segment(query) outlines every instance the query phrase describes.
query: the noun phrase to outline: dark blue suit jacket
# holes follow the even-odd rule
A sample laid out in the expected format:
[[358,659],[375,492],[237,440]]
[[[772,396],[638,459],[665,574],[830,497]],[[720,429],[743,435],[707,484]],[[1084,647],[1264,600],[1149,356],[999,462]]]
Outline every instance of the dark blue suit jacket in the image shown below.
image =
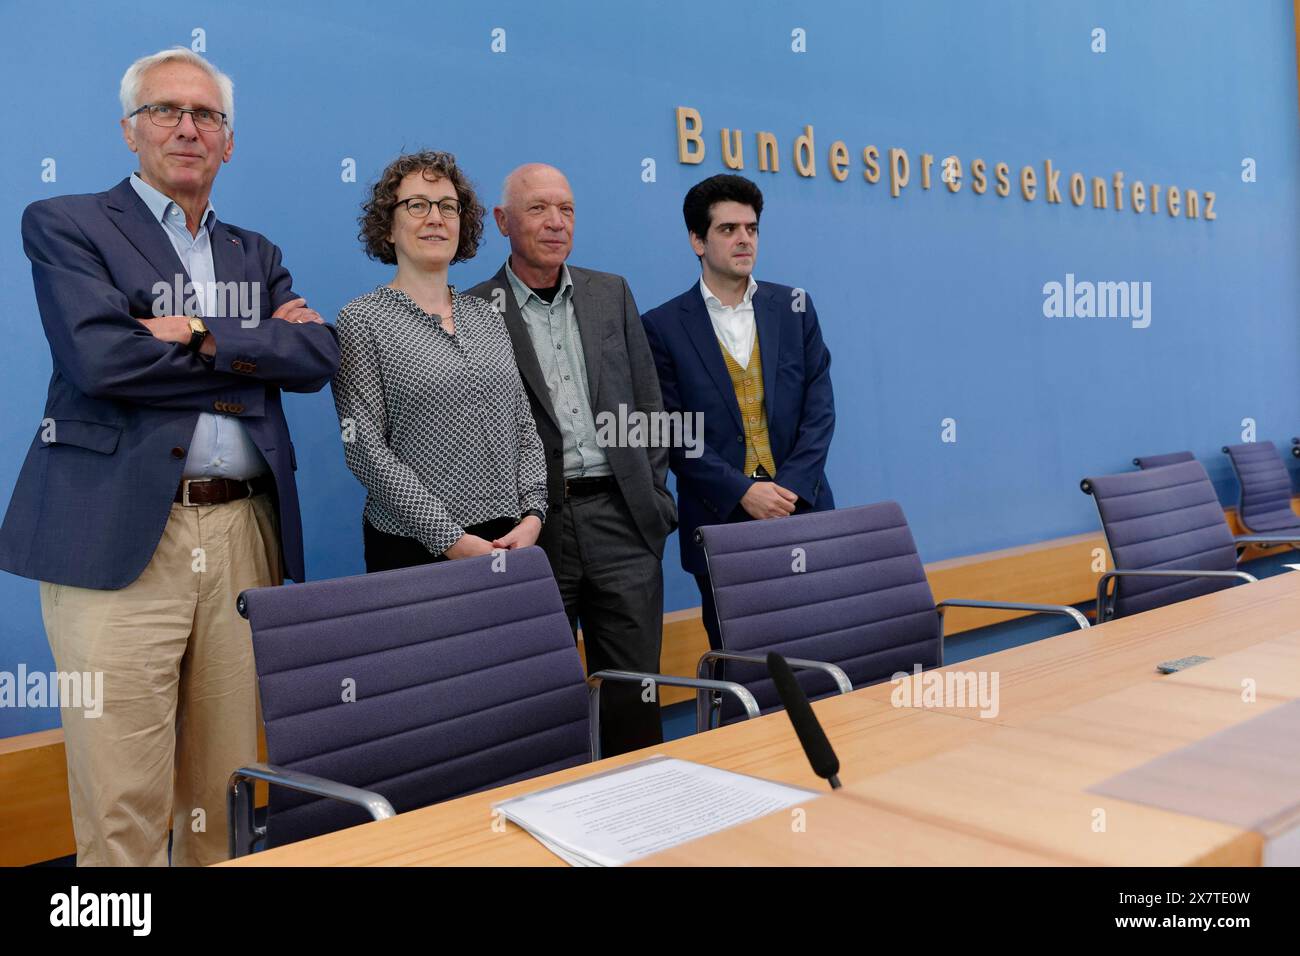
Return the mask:
[[[657,367],[666,411],[703,412],[704,448],[701,457],[687,457],[683,448],[670,449],[670,465],[677,478],[681,558],[684,569],[694,574],[707,573],[703,551],[693,538],[696,527],[750,519],[738,502],[753,482],[743,474],[745,451],[743,424],[733,385],[697,282],[686,292],[642,316]],[[834,403],[829,372],[830,356],[824,344],[811,298],[783,285],[760,281],[752,299],[762,366],[770,445],[777,470],[775,481],[800,496],[798,511],[823,511],[835,507],[824,473],[834,425]]]
[[301,523],[294,474],[296,463],[279,391],[315,392],[328,382],[338,366],[339,350],[332,325],[294,324],[270,317],[277,307],[296,296],[278,248],[261,235],[217,221],[210,236],[216,281],[258,283],[259,324],[245,329],[240,318],[205,318],[218,348],[212,360],[156,338],[135,319],[152,317],[155,283],[189,279],[165,232],[126,179],[106,193],[54,197],[28,206],[21,223],[25,251],[32,263],[36,300],[54,363],[42,425],[37,426],[0,532],[0,569],[51,583],[101,589],[121,589],[139,577],[161,538],[200,411],[236,414],[273,471],[286,575],[299,582],[305,579]]

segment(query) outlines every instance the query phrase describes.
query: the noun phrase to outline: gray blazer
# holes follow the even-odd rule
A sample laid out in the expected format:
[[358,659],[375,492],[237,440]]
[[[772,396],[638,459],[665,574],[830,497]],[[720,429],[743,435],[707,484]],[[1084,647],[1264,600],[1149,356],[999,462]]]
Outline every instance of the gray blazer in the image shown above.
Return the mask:
[[[568,266],[573,285],[573,305],[582,343],[593,416],[607,411],[617,418],[620,406],[649,414],[663,410],[657,371],[631,291],[622,276]],[[467,291],[495,305],[504,304],[503,316],[544,448],[547,467],[548,516],[538,543],[546,551],[553,567],[558,566],[561,537],[560,508],[564,500],[563,452],[562,435],[543,374],[503,265],[495,276]],[[640,536],[655,555],[662,557],[665,540],[677,525],[677,509],[667,489],[668,451],[665,447],[610,447],[604,449],[611,469]]]

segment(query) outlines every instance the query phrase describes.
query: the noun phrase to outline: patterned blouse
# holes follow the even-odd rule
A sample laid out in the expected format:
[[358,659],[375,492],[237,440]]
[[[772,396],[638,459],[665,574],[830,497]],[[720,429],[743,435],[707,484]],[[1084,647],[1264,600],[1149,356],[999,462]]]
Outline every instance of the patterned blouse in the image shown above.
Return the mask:
[[342,360],[331,387],[341,427],[347,466],[368,490],[364,516],[379,531],[415,538],[435,555],[457,542],[464,526],[502,517],[517,517],[529,509],[546,513],[546,475],[544,453],[502,318],[486,301],[451,291],[455,335],[445,332],[438,317],[427,314],[405,293],[383,285],[345,305],[336,320]]

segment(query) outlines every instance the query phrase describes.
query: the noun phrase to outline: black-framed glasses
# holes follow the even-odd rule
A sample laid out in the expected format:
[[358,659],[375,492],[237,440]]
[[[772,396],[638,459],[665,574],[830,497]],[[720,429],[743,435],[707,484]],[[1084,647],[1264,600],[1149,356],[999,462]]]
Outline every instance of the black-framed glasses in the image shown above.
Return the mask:
[[408,214],[417,219],[424,219],[435,204],[441,216],[445,220],[456,219],[461,215],[462,205],[458,199],[446,198],[434,204],[428,199],[421,197],[414,197],[394,203],[394,208],[404,206]]
[[152,123],[160,127],[173,128],[179,126],[185,113],[191,114],[195,127],[200,130],[213,133],[222,129],[227,117],[226,113],[208,108],[182,108],[168,104],[145,104],[130,114],[128,119],[146,111]]

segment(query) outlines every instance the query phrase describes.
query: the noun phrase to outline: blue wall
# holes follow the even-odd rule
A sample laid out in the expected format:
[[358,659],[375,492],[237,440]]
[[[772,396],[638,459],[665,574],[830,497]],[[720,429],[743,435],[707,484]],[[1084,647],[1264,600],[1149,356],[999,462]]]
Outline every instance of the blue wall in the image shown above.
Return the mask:
[[[579,205],[573,262],[626,275],[643,310],[683,290],[698,274],[679,218],[682,193],[699,178],[720,171],[719,127],[744,129],[747,171],[766,192],[758,276],[809,289],[834,358],[838,422],[829,475],[842,505],[892,498],[902,502],[927,561],[1095,529],[1095,512],[1076,484],[1083,475],[1126,469],[1133,454],[1189,448],[1206,462],[1227,503],[1236,491],[1219,446],[1240,440],[1242,418],[1256,419],[1260,438],[1283,443],[1300,430],[1297,402],[1297,88],[1291,3],[1113,2],[751,4],[551,2],[431,3],[202,4],[148,0],[127,8],[98,2],[0,5],[0,88],[4,88],[0,215],[0,500],[6,503],[30,435],[41,417],[49,362],[17,229],[23,206],[46,195],[105,190],[135,168],[118,130],[117,82],[132,59],[206,31],[207,55],[236,80],[236,149],[212,196],[220,217],[272,236],[310,303],[327,315],[390,275],[359,252],[354,221],[367,184],[398,151],[425,145],[454,151],[491,202],[506,171],[524,160],[550,161],[568,171]],[[1066,170],[1217,191],[1216,223],[1070,206],[975,194],[919,189],[920,152],[1041,166],[1047,157]],[[361,488],[344,466],[329,392],[285,398],[299,456],[309,574],[317,578],[359,573]],[[1153,324],[1044,318],[1042,286],[1069,273],[1081,279],[1151,281]],[[0,670],[51,668],[35,583],[0,574]],[[861,179],[860,150],[904,146],[913,158],[913,181],[899,200]],[[678,165],[673,108],[681,104],[701,110],[709,153],[701,166]],[[452,270],[462,288],[496,271],[507,249],[493,229],[478,258]],[[816,126],[817,178],[796,177],[789,154],[805,122]],[[0,737],[57,725],[55,711],[0,710]],[[671,544],[666,567],[668,609],[699,603]],[[756,173],[753,132],[773,130],[781,144],[781,173]],[[854,159],[848,183],[830,180],[825,150],[844,138]],[[957,443],[940,442],[940,421],[957,419]],[[1090,31],[1107,29],[1107,53],[1092,53]],[[355,158],[359,182],[341,182],[340,162]],[[1241,182],[1242,158],[1257,160],[1258,182]],[[57,159],[57,183],[41,182],[43,158]],[[506,29],[506,53],[490,52],[490,31]],[[657,182],[641,182],[642,158],[657,160]],[[807,53],[791,52],[793,28],[807,30]]]

